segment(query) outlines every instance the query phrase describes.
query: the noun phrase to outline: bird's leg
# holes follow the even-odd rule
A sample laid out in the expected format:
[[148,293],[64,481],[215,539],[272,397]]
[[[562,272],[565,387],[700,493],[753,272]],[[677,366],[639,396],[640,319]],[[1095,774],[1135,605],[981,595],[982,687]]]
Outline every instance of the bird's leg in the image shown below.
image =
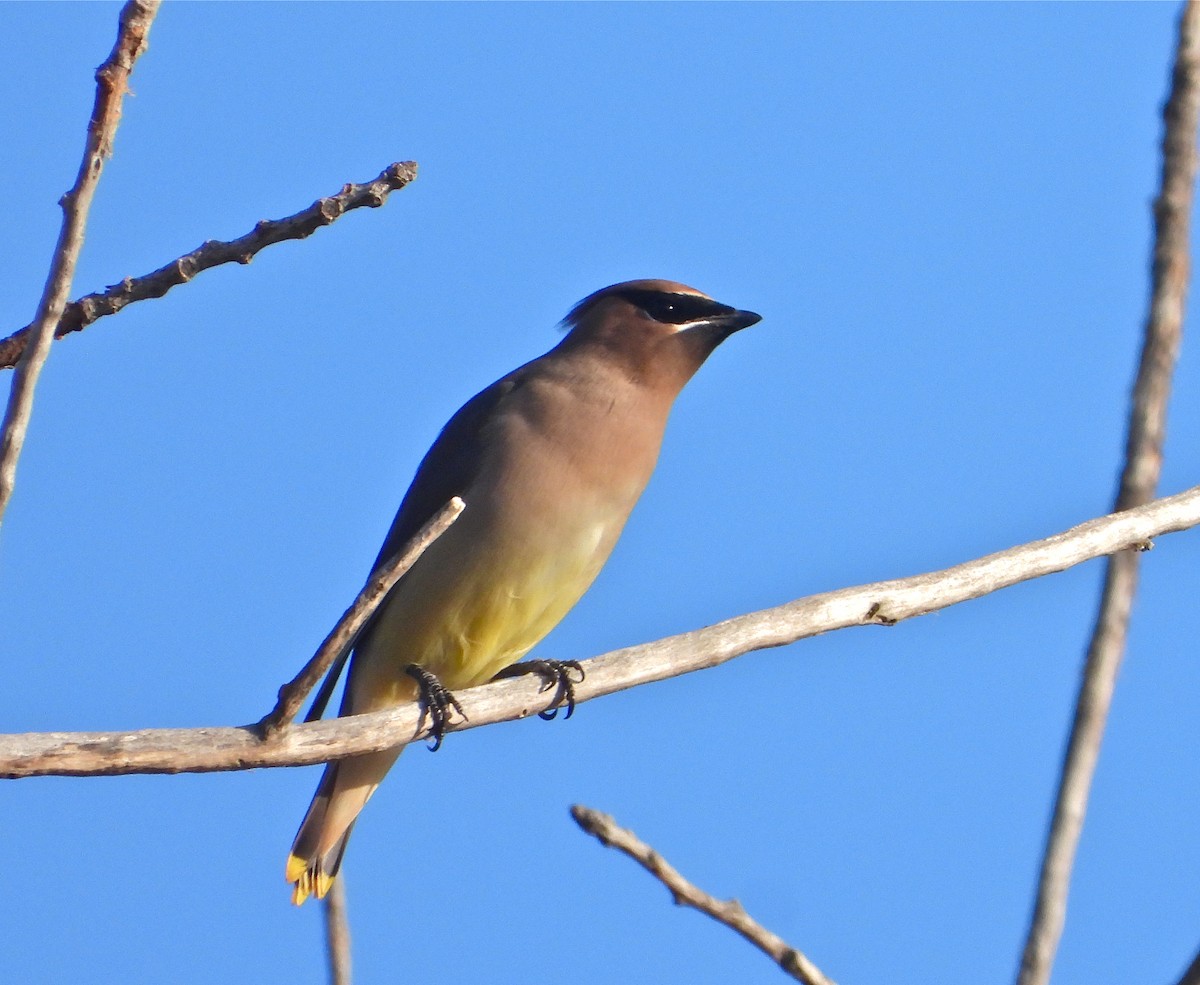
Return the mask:
[[446,688],[436,676],[417,664],[409,664],[404,671],[417,681],[420,693],[420,699],[430,717],[430,736],[433,740],[429,751],[438,751],[450,722],[450,709],[454,710],[466,721],[467,716],[459,703],[450,690]]
[[[569,719],[573,713],[576,702],[575,685],[585,679],[585,672],[580,663],[574,660],[564,661],[541,659],[534,659],[513,664],[499,671],[493,679],[521,676],[527,674],[536,674],[544,681],[539,691],[545,691],[552,687],[556,688],[554,699],[548,708],[537,714],[546,721],[555,719],[559,710],[565,706],[566,712],[564,720]],[[572,679],[571,672],[579,674],[577,679]]]

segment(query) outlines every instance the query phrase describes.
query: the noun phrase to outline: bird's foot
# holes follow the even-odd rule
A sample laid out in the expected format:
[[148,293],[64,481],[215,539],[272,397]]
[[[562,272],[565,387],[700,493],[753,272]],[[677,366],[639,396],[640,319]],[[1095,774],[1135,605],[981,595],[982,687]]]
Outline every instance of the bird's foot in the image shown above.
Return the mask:
[[409,664],[404,671],[418,683],[420,694],[420,700],[430,717],[430,736],[433,741],[429,747],[430,751],[437,751],[440,747],[450,722],[450,710],[456,711],[464,721],[468,719],[460,704],[451,691],[444,686],[436,676],[417,664]]
[[[575,685],[582,682],[585,677],[585,672],[580,663],[574,660],[566,661],[537,659],[515,663],[505,668],[495,675],[495,679],[533,674],[537,674],[543,681],[540,691],[545,691],[553,687],[557,690],[553,700],[548,708],[538,713],[540,718],[548,721],[556,718],[559,710],[565,706],[564,720],[569,719],[573,713],[576,702]],[[572,672],[576,673],[579,677],[572,679]]]

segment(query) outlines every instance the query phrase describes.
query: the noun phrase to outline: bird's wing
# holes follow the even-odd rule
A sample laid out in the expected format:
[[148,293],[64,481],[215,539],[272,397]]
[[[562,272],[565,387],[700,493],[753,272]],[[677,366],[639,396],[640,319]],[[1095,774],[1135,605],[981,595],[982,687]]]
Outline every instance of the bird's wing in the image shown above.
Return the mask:
[[[419,466],[413,481],[404,498],[372,568],[372,574],[404,548],[426,522],[454,497],[462,495],[474,479],[482,460],[485,435],[509,393],[518,386],[523,367],[479,393],[465,404],[445,426]],[[351,652],[350,646],[337,657],[323,681],[304,721],[314,721],[323,715]],[[355,646],[364,641],[372,629],[369,621],[360,634]]]
[[372,568],[372,573],[405,547],[421,528],[455,496],[462,496],[475,478],[482,461],[486,433],[509,395],[517,385],[518,371],[492,385],[468,401],[447,423],[421,462],[411,485],[404,498]]

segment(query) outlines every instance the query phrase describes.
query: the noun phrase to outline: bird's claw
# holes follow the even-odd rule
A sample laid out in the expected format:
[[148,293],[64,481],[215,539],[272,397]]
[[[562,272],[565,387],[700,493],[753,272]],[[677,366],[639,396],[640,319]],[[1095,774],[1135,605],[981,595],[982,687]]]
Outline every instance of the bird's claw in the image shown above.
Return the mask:
[[429,747],[430,751],[437,751],[440,747],[450,723],[450,711],[456,711],[465,722],[468,717],[451,691],[433,674],[417,664],[409,664],[404,671],[418,683],[421,701],[430,718],[430,735],[432,742]]
[[[539,691],[544,692],[552,687],[556,688],[555,696],[549,707],[538,713],[539,717],[548,721],[556,718],[559,710],[565,707],[564,720],[569,719],[573,713],[576,702],[575,685],[582,682],[585,677],[585,671],[579,662],[574,660],[564,661],[541,659],[517,662],[496,674],[496,678],[519,676],[526,674],[536,674],[543,680]],[[572,672],[579,674],[576,680],[572,678]]]

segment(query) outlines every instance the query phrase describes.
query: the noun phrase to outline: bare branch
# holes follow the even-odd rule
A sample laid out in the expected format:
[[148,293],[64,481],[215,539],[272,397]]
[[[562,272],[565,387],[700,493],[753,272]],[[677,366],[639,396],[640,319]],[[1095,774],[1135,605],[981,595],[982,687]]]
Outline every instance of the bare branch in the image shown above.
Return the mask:
[[0,435],[0,521],[14,490],[17,463],[22,449],[32,411],[33,394],[70,291],[83,241],[88,214],[106,157],[110,157],[130,74],[138,57],[146,50],[148,33],[159,6],[159,0],[130,0],[121,11],[117,41],[107,60],[96,72],[97,90],[86,139],[84,155],[74,184],[60,201],[64,218],[34,322],[27,328],[31,341],[18,359]]
[[330,985],[351,985],[352,977],[350,932],[346,905],[344,870],[333,883],[323,902],[323,910]]
[[[347,212],[358,208],[382,206],[392,191],[399,190],[414,180],[417,174],[417,163],[410,161],[391,164],[375,178],[362,184],[347,183],[339,193],[318,200],[302,211],[279,220],[260,220],[251,232],[231,241],[207,241],[196,249],[141,277],[128,278],[102,292],[90,294],[61,308],[55,331],[56,339],[81,330],[102,317],[117,313],[130,303],[163,296],[172,288],[188,282],[202,271],[231,262],[248,264],[260,250],[280,242],[306,238],[318,229],[331,224]],[[27,346],[33,326],[29,325],[0,341],[0,370],[14,366]]]
[[[1155,230],[1151,296],[1128,428],[1124,467],[1115,506],[1117,511],[1139,506],[1153,499],[1160,475],[1171,377],[1179,349],[1189,272],[1189,232],[1196,168],[1197,119],[1200,114],[1200,5],[1191,0],[1183,8],[1170,96],[1164,108],[1163,160],[1160,193],[1154,204]],[[1047,985],[1064,924],[1070,878],[1119,667],[1124,651],[1137,580],[1139,557],[1129,551],[1109,558],[1099,610],[1088,649],[1041,870],[1036,901],[1018,975],[1018,985]]]
[[[1185,492],[1127,511],[1089,521],[1065,532],[940,571],[821,594],[735,618],[698,630],[605,654],[586,662],[586,679],[575,687],[577,702],[718,665],[746,653],[852,626],[893,624],[1119,551],[1148,548],[1152,538],[1200,525],[1200,485]],[[0,779],[44,775],[103,775],[196,772],[307,765],[400,746],[429,735],[419,705],[410,703],[388,711],[295,725],[262,741],[255,726],[148,730],[129,732],[71,732],[0,735]],[[550,703],[539,682],[527,675],[456,693],[470,721],[452,723],[452,732],[526,717]]]
[[1200,953],[1198,953],[1192,962],[1182,975],[1177,985],[1200,985]]
[[339,656],[348,651],[379,605],[399,580],[434,541],[451,526],[461,513],[465,504],[461,498],[454,497],[422,527],[407,545],[373,574],[354,602],[341,618],[306,665],[294,679],[280,688],[276,707],[259,723],[265,738],[291,723],[308,695]]
[[693,907],[735,931],[766,954],[793,978],[808,985],[835,985],[806,956],[751,918],[737,899],[719,900],[695,886],[670,865],[664,858],[630,831],[619,826],[611,816],[581,805],[575,805],[570,808],[572,817],[584,831],[592,835],[606,846],[615,848],[632,858],[666,886],[676,905]]

